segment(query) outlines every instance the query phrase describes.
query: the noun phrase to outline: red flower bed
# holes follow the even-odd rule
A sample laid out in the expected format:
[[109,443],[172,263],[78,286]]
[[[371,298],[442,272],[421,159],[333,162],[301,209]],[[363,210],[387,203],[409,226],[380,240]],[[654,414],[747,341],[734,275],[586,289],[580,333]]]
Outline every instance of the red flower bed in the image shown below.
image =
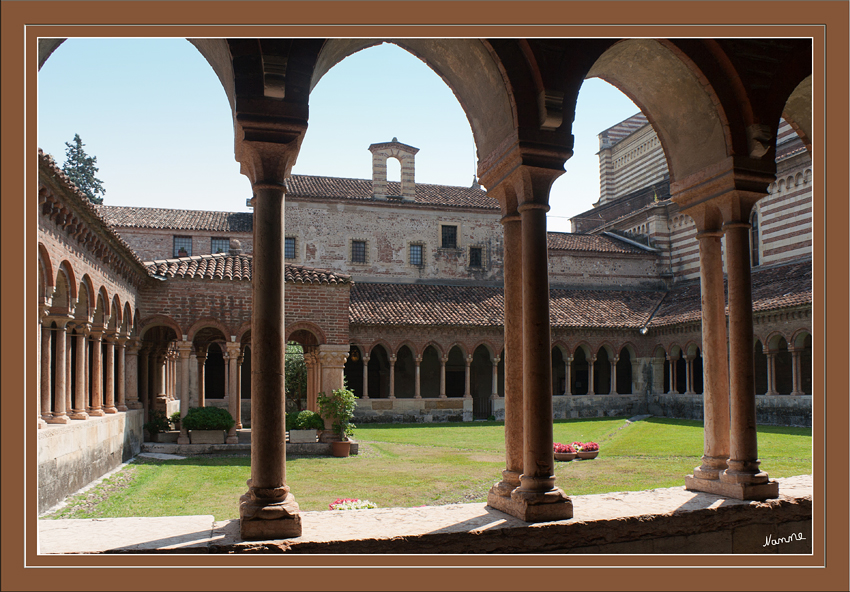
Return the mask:
[[554,443],[554,453],[575,453],[576,449],[572,445],[559,443]]

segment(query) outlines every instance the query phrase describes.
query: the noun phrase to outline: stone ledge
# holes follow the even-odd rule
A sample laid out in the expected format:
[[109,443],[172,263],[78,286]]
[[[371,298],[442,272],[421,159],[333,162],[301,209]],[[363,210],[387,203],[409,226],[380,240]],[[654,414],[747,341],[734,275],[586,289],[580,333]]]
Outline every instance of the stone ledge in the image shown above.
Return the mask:
[[[181,538],[186,532],[172,532],[167,522],[175,518],[39,521],[42,553],[256,553],[401,554],[534,553],[575,554],[598,553],[662,554],[698,554],[765,553],[810,554],[812,550],[812,479],[810,475],[779,479],[780,498],[762,502],[728,499],[707,493],[686,491],[685,486],[636,492],[620,492],[572,497],[574,516],[569,520],[530,524],[480,503],[410,508],[381,508],[372,510],[301,512],[302,536],[289,539],[250,542],[239,539],[239,519],[213,523],[210,517],[193,517],[206,520],[204,528],[195,527],[196,537]],[[132,539],[121,545],[120,530],[131,527],[134,534],[140,526],[132,520],[157,521],[155,538],[147,543]],[[109,538],[101,539],[93,527],[109,530]],[[65,542],[59,545],[54,538],[60,531]]]

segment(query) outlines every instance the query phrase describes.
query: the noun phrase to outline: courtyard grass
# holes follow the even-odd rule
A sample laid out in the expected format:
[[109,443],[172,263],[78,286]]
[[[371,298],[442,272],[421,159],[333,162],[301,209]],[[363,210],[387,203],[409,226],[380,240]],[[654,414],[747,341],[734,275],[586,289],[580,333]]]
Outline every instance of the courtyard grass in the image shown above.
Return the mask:
[[[504,426],[500,421],[449,424],[367,425],[355,431],[361,453],[344,459],[325,457],[291,457],[286,460],[287,481],[303,511],[325,510],[337,498],[356,498],[372,500],[380,507],[404,507],[485,501],[490,485],[499,480],[504,464]],[[557,485],[570,495],[579,495],[680,486],[700,461],[703,449],[703,428],[701,422],[656,418],[628,424],[623,417],[556,421],[553,428],[555,442],[596,441],[602,450],[596,460],[554,464]],[[67,506],[49,518],[86,518],[212,514],[217,521],[238,518],[238,497],[247,490],[246,481],[250,476],[249,455],[202,455],[179,460],[164,461],[140,458],[88,492],[66,499]],[[812,473],[812,429],[759,426],[759,451],[763,466],[773,478]]]

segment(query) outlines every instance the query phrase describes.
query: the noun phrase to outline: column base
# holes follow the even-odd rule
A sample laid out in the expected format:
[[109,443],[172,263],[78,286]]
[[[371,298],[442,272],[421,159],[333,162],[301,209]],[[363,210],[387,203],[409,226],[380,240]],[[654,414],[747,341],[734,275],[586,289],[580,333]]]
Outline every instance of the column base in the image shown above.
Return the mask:
[[137,401],[133,401],[128,403],[127,407],[130,409],[141,409],[143,408],[143,404],[141,402]]
[[114,414],[118,412],[117,408],[113,407],[104,407],[103,409],[104,413],[109,414]]
[[43,418],[39,417],[38,419],[37,426],[38,429],[42,429],[47,427],[47,423]]
[[177,443],[182,445],[185,444],[190,444],[190,438],[188,434],[188,431],[184,429],[180,429],[182,430],[178,436]]
[[698,491],[741,500],[759,500],[774,499],[779,497],[778,481],[771,481],[756,484],[746,483],[729,483],[719,480],[700,479],[690,475],[685,475],[685,489],[692,491]]
[[299,507],[286,487],[286,493],[283,499],[279,501],[268,503],[255,497],[252,490],[240,497],[240,535],[243,540],[267,540],[298,537],[302,535],[302,525]]
[[79,411],[81,412],[73,412],[70,416],[71,419],[76,420],[86,420],[89,418],[89,414],[85,412]]
[[102,409],[98,408],[99,409],[90,409],[87,414],[91,417],[101,417],[105,415],[104,411]]
[[49,424],[66,424],[71,422],[70,418],[66,415],[59,416],[53,416],[45,420]]
[[532,523],[564,520],[573,518],[573,507],[571,499],[558,488],[551,491],[530,496],[521,492],[514,490],[509,497],[504,497],[491,490],[488,494],[488,505],[496,509],[526,522]]
[[116,407],[116,408],[118,412],[126,412],[128,409],[128,407],[124,405],[120,405]]

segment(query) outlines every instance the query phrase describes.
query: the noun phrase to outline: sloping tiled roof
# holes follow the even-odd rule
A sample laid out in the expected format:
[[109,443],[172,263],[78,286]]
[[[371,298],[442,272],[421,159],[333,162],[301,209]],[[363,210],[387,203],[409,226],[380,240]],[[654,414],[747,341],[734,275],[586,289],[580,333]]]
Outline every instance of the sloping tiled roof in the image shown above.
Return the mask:
[[[812,303],[812,271],[811,260],[798,263],[763,269],[754,269],[752,273],[752,289],[753,311],[758,312],[785,308]],[[688,322],[696,322],[701,321],[700,286],[698,282],[676,288],[668,293],[649,326],[662,326]]]
[[55,161],[51,155],[44,153],[42,148],[38,148],[39,162],[43,170],[57,179],[67,191],[68,196],[76,200],[76,206],[91,215],[104,233],[113,241],[121,245],[117,248],[124,250],[124,255],[128,257],[139,267],[144,267],[145,265],[136,253],[130,246],[111,226],[110,222],[105,219],[100,210],[100,206],[93,204],[86,195],[81,192]]
[[[252,281],[252,255],[215,254],[153,261],[145,263],[151,275],[163,277],[177,277],[191,279],[206,279],[242,281]],[[290,264],[285,264],[285,282],[290,283],[331,284],[351,284],[350,276],[321,269]]]
[[[351,290],[349,321],[355,325],[417,325],[440,326],[450,325],[492,327],[502,326],[504,311],[503,288],[497,287],[425,285],[419,284],[379,284],[357,283]],[[638,329],[649,321],[648,326],[656,327],[689,322],[699,322],[701,317],[699,284],[695,282],[677,288],[669,292],[613,290],[566,290],[554,289],[550,291],[550,322],[553,327],[590,327]],[[804,262],[769,269],[753,270],[753,306],[755,313],[811,303],[811,262]]]
[[629,254],[647,254],[647,251],[612,237],[602,235],[580,234],[548,232],[548,249],[555,250],[585,251]]
[[[425,285],[419,284],[376,284],[358,283],[352,288],[349,320],[351,324],[382,325],[451,325],[497,327],[502,326],[504,317],[503,289],[498,287]],[[643,324],[657,305],[663,294],[658,292],[573,290],[552,290],[550,294],[550,316],[552,327],[581,326],[637,328]]]
[[[383,203],[372,198],[372,181],[368,179],[357,179],[300,175],[292,175],[287,181],[287,195],[293,197],[302,197],[347,199]],[[499,209],[498,201],[479,188],[450,186],[416,183],[414,204],[423,205],[472,208],[495,210]],[[388,196],[401,196],[401,186],[399,182],[387,182],[387,192]],[[389,197],[388,202],[395,203],[402,203],[400,198]]]
[[249,212],[226,212],[137,207],[113,206],[95,206],[109,224],[115,227],[125,227],[148,228],[179,230],[202,230],[232,232],[252,232],[253,224],[253,214]]

